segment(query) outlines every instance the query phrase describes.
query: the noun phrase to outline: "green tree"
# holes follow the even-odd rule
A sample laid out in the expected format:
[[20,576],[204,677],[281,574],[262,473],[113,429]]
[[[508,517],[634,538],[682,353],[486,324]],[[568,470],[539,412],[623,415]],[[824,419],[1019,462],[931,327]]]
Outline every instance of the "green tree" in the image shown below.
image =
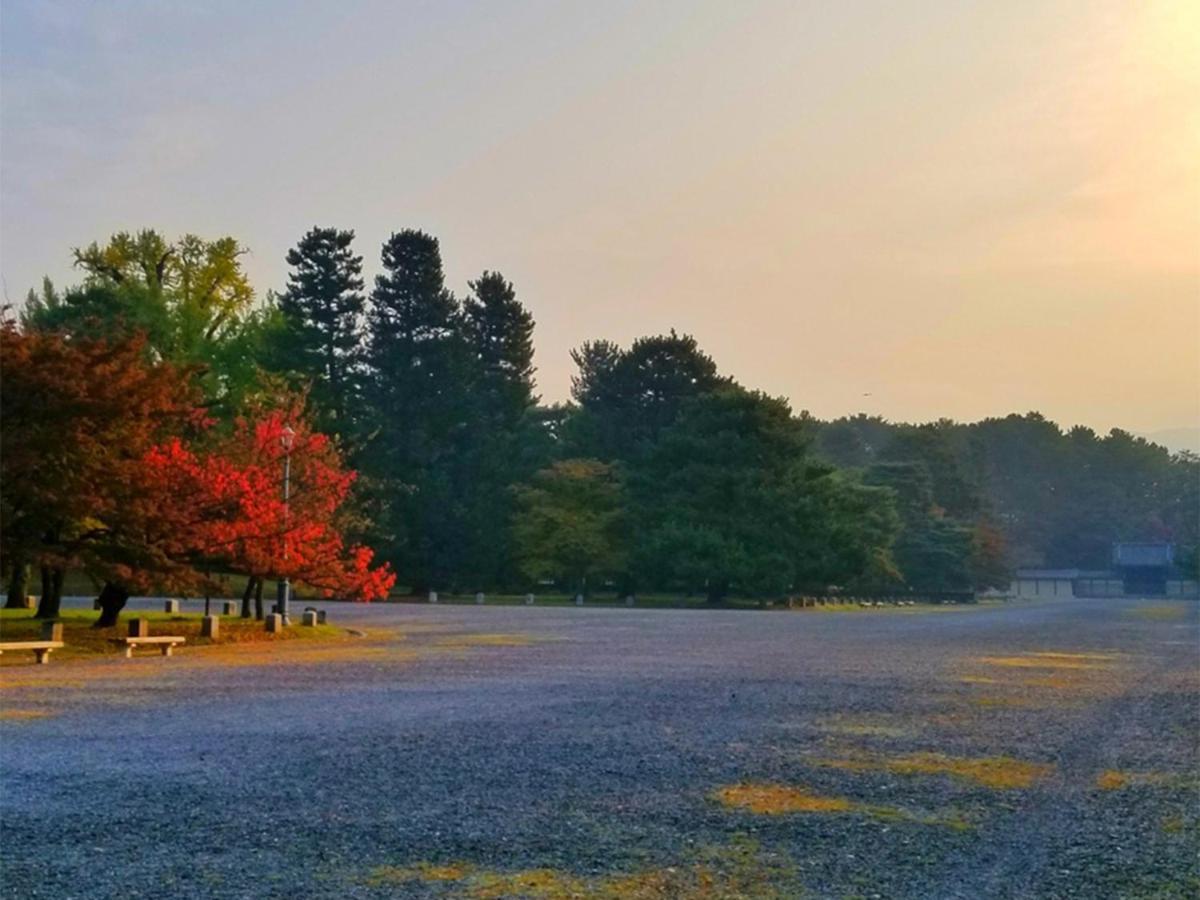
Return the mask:
[[445,285],[438,240],[420,231],[408,230],[393,234],[382,246],[383,273],[377,276],[369,312],[364,367],[364,447],[358,457],[374,491],[376,518],[381,526],[380,542],[403,580],[416,590],[447,583],[460,571],[464,546],[460,480],[469,439],[471,356],[459,303]]
[[902,527],[893,547],[894,558],[904,580],[912,589],[933,591],[960,591],[972,586],[968,566],[971,548],[971,531],[946,515],[934,501],[932,477],[924,464],[919,462],[879,463],[866,471],[865,479],[868,484],[888,488],[894,495]]
[[531,581],[554,580],[567,583],[574,589],[585,591],[589,581],[619,573],[625,562],[622,521],[624,508],[622,486],[613,466],[595,460],[572,459],[557,462],[535,474],[530,482],[514,489],[519,511],[515,521],[514,541],[522,573]]
[[28,330],[51,331],[120,341],[141,334],[151,359],[203,367],[202,386],[211,411],[230,418],[248,394],[258,389],[258,365],[267,333],[277,324],[271,312],[254,307],[254,294],[240,263],[245,250],[231,236],[208,241],[190,233],[172,242],[153,230],[144,230],[137,233],[119,232],[103,244],[95,243],[73,250],[75,265],[84,272],[83,284],[60,295],[47,280],[40,296],[32,295],[22,315],[22,326]]
[[362,257],[353,253],[354,231],[313,227],[286,256],[290,269],[287,288],[276,299],[284,324],[279,334],[278,364],[287,370],[298,374],[311,384],[310,398],[322,430],[346,432],[357,403],[354,388],[356,360],[362,339],[362,317],[365,301],[363,293]]
[[661,431],[673,423],[686,401],[729,383],[718,375],[714,361],[700,350],[694,337],[672,333],[638,339],[626,351],[607,341],[588,342],[571,354],[579,369],[572,382],[572,395],[578,407],[567,436],[575,453],[594,456],[609,461],[628,461],[654,443]]
[[887,549],[895,530],[887,493],[855,485],[809,457],[804,422],[794,417],[785,401],[732,386],[691,398],[640,461],[630,465],[629,483],[635,535],[635,576],[655,586],[705,592],[711,602],[735,592],[757,595],[779,594],[797,586],[812,587],[865,578],[888,565]]
[[533,358],[533,317],[516,296],[513,285],[498,273],[487,272],[470,284],[471,294],[463,302],[463,324],[470,351],[469,428],[471,435],[464,448],[463,473],[457,480],[464,520],[463,576],[474,580],[478,586],[513,583],[517,576],[512,539],[514,496],[510,486],[524,481],[549,462],[550,456],[536,407]]

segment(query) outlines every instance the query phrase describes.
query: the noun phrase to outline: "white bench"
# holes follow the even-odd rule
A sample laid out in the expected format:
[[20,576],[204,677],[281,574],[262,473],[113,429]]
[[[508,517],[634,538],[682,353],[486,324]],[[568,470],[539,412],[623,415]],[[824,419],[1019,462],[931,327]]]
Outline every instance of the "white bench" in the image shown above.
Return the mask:
[[169,657],[174,646],[185,643],[187,639],[182,636],[152,636],[132,637],[113,639],[118,643],[125,645],[125,658],[132,658],[135,647],[145,645],[160,646],[164,657]]
[[12,651],[29,650],[34,652],[37,664],[48,664],[50,651],[61,649],[65,646],[63,641],[43,640],[45,641],[4,642],[0,642],[0,655],[5,651]]

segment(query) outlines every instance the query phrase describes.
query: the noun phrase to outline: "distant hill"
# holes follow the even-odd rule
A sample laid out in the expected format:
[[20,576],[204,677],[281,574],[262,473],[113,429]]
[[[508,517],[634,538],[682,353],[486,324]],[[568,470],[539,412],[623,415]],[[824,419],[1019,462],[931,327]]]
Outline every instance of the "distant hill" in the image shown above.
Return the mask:
[[1160,430],[1140,435],[1148,440],[1166,447],[1173,452],[1188,450],[1194,453],[1200,453],[1200,426]]

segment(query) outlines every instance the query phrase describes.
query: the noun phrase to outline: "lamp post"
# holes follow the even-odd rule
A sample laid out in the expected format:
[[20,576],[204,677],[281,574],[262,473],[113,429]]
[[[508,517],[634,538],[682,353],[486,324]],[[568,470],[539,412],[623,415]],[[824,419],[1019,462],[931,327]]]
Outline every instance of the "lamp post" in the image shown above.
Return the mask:
[[[284,515],[283,546],[283,559],[286,564],[288,556],[287,535],[289,524],[290,474],[290,452],[294,443],[295,431],[289,426],[285,426],[280,435],[280,442],[284,452],[283,489]],[[277,581],[277,597],[276,610],[282,618],[282,625],[290,624],[288,616],[288,605],[290,590],[289,578],[285,575]]]

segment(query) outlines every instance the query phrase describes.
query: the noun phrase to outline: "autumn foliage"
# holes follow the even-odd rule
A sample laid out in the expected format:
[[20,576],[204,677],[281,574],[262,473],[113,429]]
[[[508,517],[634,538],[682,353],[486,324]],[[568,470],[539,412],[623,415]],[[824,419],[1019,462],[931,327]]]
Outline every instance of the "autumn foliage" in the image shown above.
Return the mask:
[[[287,398],[273,408],[261,405],[222,430],[208,417],[195,385],[199,370],[154,359],[141,339],[109,342],[42,332],[22,333],[7,323],[0,330],[2,371],[0,454],[0,524],[7,567],[32,566],[43,573],[43,615],[56,614],[63,572],[76,568],[127,593],[158,589],[184,590],[211,587],[218,572],[292,578],[329,594],[367,600],[385,595],[395,579],[385,567],[373,567],[371,550],[347,543],[343,529],[353,523],[347,510],[354,473],[346,468],[333,442],[307,427],[302,398]],[[285,426],[295,431],[290,453],[292,495],[286,506],[282,494]]]
[[[309,431],[298,405],[261,414],[257,419],[238,418],[231,433],[198,452],[177,438],[152,448],[143,458],[144,474],[155,495],[177,507],[201,513],[177,524],[174,534],[182,542],[175,552],[191,553],[222,570],[251,573],[266,578],[290,578],[321,589],[324,593],[367,600],[385,596],[395,579],[386,568],[372,568],[373,553],[368,547],[348,545],[343,536],[344,508],[356,473],[343,467],[339,452],[325,435]],[[285,504],[280,484],[286,455],[290,472],[290,496]],[[284,448],[284,433],[291,428],[291,450]]]

